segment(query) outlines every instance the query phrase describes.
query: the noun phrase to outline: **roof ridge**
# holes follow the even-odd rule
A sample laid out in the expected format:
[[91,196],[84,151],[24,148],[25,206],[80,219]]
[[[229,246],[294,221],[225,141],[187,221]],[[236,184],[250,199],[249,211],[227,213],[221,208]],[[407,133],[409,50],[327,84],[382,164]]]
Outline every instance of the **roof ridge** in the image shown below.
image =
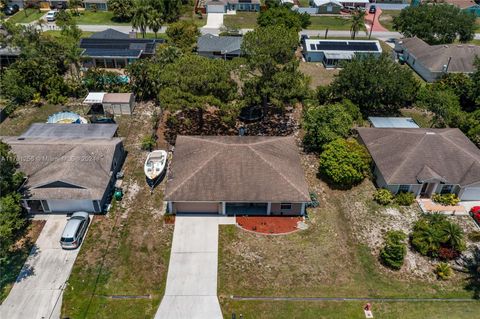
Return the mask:
[[[259,145],[261,144],[274,142],[278,140],[289,138],[291,136],[276,136],[276,137],[261,141],[256,141],[258,142],[243,144],[245,143],[229,143],[221,142],[213,140],[202,138],[196,137],[198,136],[183,135],[182,137],[208,142],[213,144],[217,144],[227,146],[244,146]],[[265,137],[263,136],[251,136],[254,137]],[[235,137],[233,136],[226,136],[229,137]]]
[[171,196],[173,194],[182,186],[189,180],[193,177],[202,169],[212,160],[222,151],[220,150],[218,150],[213,156],[208,159],[193,172],[192,173],[191,175],[186,178],[176,187],[171,191],[169,192],[169,196]]
[[288,183],[301,195],[303,195],[303,192],[287,178],[273,166],[261,155],[253,148],[249,145],[247,146],[262,160],[276,172],[282,178]]

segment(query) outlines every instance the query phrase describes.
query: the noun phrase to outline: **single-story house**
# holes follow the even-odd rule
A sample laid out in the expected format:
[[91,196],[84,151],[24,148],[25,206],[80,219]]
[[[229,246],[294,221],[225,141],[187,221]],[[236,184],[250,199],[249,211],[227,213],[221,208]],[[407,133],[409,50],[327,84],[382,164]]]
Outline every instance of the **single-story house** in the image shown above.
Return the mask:
[[232,58],[241,56],[241,45],[244,37],[238,36],[218,36],[210,34],[206,34],[199,37],[197,41],[197,51],[199,55],[210,58],[232,59]]
[[198,1],[197,7],[202,11],[202,2],[205,9],[205,13],[225,13],[228,11],[244,11],[259,12],[261,5],[259,0],[212,0],[204,2],[205,1]]
[[173,213],[202,213],[236,215],[303,215],[305,211],[305,204],[310,201],[308,188],[301,165],[297,146],[293,137],[241,136],[177,136],[174,153],[167,180],[165,195],[169,211]]
[[43,124],[53,127],[45,132],[38,127],[31,128],[21,136],[0,137],[0,139],[11,146],[12,151],[16,156],[20,170],[25,174],[26,178],[22,188],[23,197],[22,202],[24,207],[32,213],[43,212],[67,213],[77,211],[85,211],[95,213],[103,212],[109,200],[116,178],[116,174],[121,168],[125,155],[122,139],[114,136],[117,126],[106,124]]
[[368,120],[372,123],[372,127],[381,128],[420,128],[417,124],[412,118],[408,117],[368,117]]
[[313,0],[312,2],[312,6],[316,8],[317,8],[317,13],[320,14],[335,14],[340,13],[340,12],[343,7],[343,5],[337,0]]
[[395,51],[398,55],[400,59],[404,61],[427,82],[433,82],[446,73],[463,73],[467,74],[475,72],[474,61],[476,56],[480,57],[480,46],[467,44],[431,45],[416,37],[396,40],[395,47]]
[[[321,8],[320,7],[325,5],[326,2],[335,2],[335,5],[338,2],[342,7],[357,8],[366,8],[367,4],[369,4],[369,0],[338,0],[333,1],[317,0],[310,0],[310,5],[313,7]],[[328,11],[326,12],[318,12],[321,13],[329,13]],[[337,12],[332,12],[335,13]]]
[[366,147],[374,160],[374,173],[378,187],[388,189],[394,193],[403,192],[411,192],[420,197],[429,198],[436,193],[455,193],[462,201],[480,201],[480,151],[458,128],[434,129],[412,128],[358,128],[359,139]]
[[90,92],[82,103],[94,106],[95,105],[101,105],[105,114],[118,115],[131,115],[135,107],[135,97],[133,93],[114,93],[94,92]]
[[303,52],[306,62],[322,62],[326,68],[334,68],[338,66],[340,62],[350,60],[357,56],[373,55],[379,57],[382,53],[382,49],[378,40],[337,40],[309,39],[305,37],[302,41]]
[[130,38],[129,35],[116,31],[108,31],[103,31],[99,34],[94,34],[88,38],[82,38],[80,41],[80,48],[83,49],[82,54],[82,59],[85,67],[116,68],[124,68],[135,60],[155,55],[157,46],[165,40],[161,39]]

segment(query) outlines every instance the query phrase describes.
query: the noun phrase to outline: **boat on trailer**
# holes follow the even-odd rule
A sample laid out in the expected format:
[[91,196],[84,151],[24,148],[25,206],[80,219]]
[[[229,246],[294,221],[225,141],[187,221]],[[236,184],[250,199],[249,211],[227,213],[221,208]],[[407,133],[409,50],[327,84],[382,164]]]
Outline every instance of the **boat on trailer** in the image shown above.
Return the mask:
[[161,178],[166,169],[167,159],[168,153],[164,150],[156,150],[149,153],[145,162],[144,167],[144,172],[146,176],[146,180],[148,185],[153,189],[158,182]]

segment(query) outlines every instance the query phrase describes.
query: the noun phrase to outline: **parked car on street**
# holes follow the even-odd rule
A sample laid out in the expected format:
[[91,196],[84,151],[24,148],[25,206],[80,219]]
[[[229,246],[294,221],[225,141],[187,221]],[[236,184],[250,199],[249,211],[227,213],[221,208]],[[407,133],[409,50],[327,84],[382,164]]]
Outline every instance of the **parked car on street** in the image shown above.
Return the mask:
[[3,11],[5,15],[9,16],[13,15],[19,11],[19,6],[15,4],[11,5],[9,5],[4,8]]
[[371,5],[369,9],[369,13],[371,14],[375,14],[376,12],[376,7],[375,5]]
[[52,11],[50,11],[46,14],[46,18],[47,22],[52,22],[56,20],[56,17],[58,13],[58,11],[50,10]]
[[63,249],[74,249],[78,247],[81,243],[85,234],[90,220],[88,212],[75,212],[68,221],[64,229],[60,240],[60,244]]
[[471,208],[470,212],[469,212],[472,217],[479,226],[480,226],[480,206],[475,206]]

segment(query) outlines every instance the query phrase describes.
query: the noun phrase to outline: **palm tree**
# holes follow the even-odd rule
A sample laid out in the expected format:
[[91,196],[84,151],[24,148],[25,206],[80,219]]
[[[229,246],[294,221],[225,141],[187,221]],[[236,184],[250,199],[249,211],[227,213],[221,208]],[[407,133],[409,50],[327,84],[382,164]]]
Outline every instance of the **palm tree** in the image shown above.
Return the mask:
[[463,257],[463,263],[464,271],[469,274],[468,278],[469,282],[466,287],[469,290],[473,291],[475,299],[480,299],[480,247],[475,247],[472,252],[471,256],[467,257]]
[[448,244],[452,248],[458,251],[461,251],[465,249],[465,243],[463,239],[463,232],[462,230],[457,224],[453,223],[447,223],[442,229],[442,237],[444,242]]
[[362,10],[355,10],[355,11],[352,16],[352,23],[350,29],[352,39],[354,40],[358,31],[362,30],[366,30],[365,25],[365,20],[366,12]]
[[155,39],[157,38],[157,34],[160,29],[161,29],[163,21],[162,17],[158,11],[155,10],[151,12],[151,13],[149,16],[148,23],[148,27],[153,31],[155,35]]
[[149,23],[149,19],[150,13],[152,9],[150,5],[144,0],[139,0],[134,8],[134,12],[132,20],[132,25],[134,28],[138,28],[142,34],[142,37],[145,38],[145,34]]

